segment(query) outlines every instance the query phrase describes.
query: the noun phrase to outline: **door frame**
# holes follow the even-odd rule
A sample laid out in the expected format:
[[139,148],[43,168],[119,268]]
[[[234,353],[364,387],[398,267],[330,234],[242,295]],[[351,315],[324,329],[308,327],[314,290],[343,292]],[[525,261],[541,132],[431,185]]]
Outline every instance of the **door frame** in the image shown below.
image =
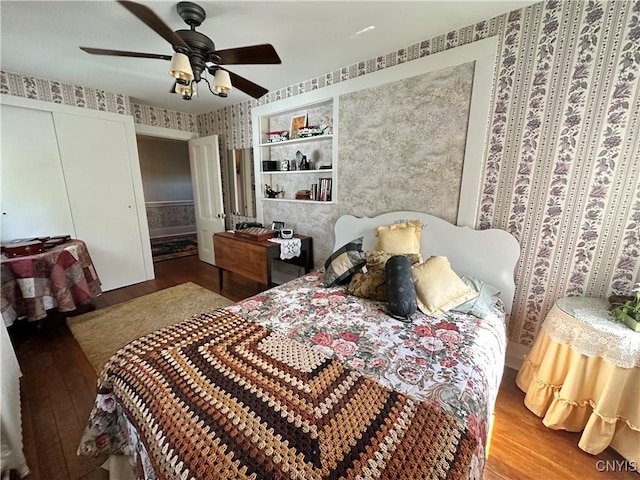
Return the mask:
[[[171,129],[167,128],[140,124],[135,124],[136,135],[143,135],[152,137],[176,140],[188,142],[191,140],[210,136],[211,135],[202,136],[194,132]],[[220,171],[220,187],[222,198],[221,206],[224,215],[225,202],[224,181],[222,178],[224,169],[223,168],[224,161],[222,155],[222,150],[220,147],[220,136],[216,134],[218,141],[218,167]],[[190,170],[192,185],[194,182],[194,170],[192,166],[191,150],[189,154]],[[197,217],[198,205],[198,198],[194,188],[194,205]],[[202,259],[202,254],[200,242],[199,243],[199,259],[204,262],[207,262]],[[226,228],[226,221],[223,215],[223,220],[224,228]]]
[[180,140],[187,141],[201,136],[198,133],[187,131],[166,128],[135,123],[135,130],[136,134],[167,139]]
[[[187,144],[189,140],[201,137],[198,133],[167,128],[140,124],[135,124],[136,136],[140,135],[158,138],[183,141]],[[191,179],[193,183],[193,176],[190,170]],[[194,197],[194,205],[196,200]]]

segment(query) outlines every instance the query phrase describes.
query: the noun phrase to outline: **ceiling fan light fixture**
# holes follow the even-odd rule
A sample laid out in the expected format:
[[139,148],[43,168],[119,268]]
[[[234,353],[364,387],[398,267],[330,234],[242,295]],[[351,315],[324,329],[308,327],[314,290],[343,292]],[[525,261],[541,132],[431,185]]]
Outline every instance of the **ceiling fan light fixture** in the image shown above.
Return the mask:
[[[147,6],[130,0],[119,0],[120,4],[170,44],[175,52],[171,55],[85,47],[79,47],[85,52],[94,55],[157,59],[172,62],[168,73],[176,80],[170,92],[181,94],[186,101],[197,94],[197,83],[203,80],[211,93],[220,97],[226,97],[234,88],[257,99],[268,93],[267,89],[225,69],[222,65],[259,64],[278,64],[283,63],[272,44],[261,44],[216,50],[214,42],[206,35],[196,30],[206,18],[206,12],[198,5],[187,1],[179,2],[176,8],[179,15],[189,27],[189,31],[185,29],[175,31]],[[213,78],[210,82],[203,73],[209,73]]]
[[171,93],[175,93],[181,95],[183,99],[188,100],[197,95],[197,84],[194,82],[189,82],[181,80],[177,80],[172,88]]
[[229,73],[225,70],[217,69],[214,75],[214,79],[212,89],[215,93],[220,94],[229,94],[232,90],[232,85]]
[[172,76],[177,79],[189,81],[193,80],[194,76],[190,62],[189,57],[184,54],[176,52],[173,56],[171,62],[169,73]]

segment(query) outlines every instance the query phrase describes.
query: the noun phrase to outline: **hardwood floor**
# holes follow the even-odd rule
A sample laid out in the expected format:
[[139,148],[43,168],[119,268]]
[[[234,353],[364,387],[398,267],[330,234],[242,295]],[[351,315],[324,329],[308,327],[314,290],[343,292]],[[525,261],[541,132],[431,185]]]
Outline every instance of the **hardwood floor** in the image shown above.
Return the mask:
[[[108,478],[107,472],[99,467],[107,458],[89,458],[76,455],[76,450],[95,397],[96,374],[68,329],[63,316],[51,316],[44,320],[40,328],[9,328],[23,374],[21,381],[22,393],[22,414],[25,456],[33,474],[26,478],[32,480],[103,480]],[[515,370],[506,369],[496,407],[496,419],[490,453],[484,478],[488,480],[626,479],[639,480],[640,476],[628,471],[599,472],[597,467],[608,465],[597,461],[605,460],[611,468],[624,459],[610,448],[597,457],[586,454],[577,447],[579,434],[547,429],[523,404],[524,395],[515,385]],[[96,307],[101,308],[189,281],[218,292],[218,276],[216,268],[199,261],[195,256],[155,263],[156,279],[106,293],[96,299]],[[262,290],[262,286],[233,275],[225,274],[223,295],[235,301],[248,297]]]

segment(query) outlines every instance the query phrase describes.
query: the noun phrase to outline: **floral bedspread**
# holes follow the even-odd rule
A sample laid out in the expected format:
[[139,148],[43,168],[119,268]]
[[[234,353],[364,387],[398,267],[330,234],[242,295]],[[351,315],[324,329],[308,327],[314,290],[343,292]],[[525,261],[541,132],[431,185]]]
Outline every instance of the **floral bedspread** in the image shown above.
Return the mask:
[[394,389],[420,400],[435,401],[464,422],[485,444],[488,433],[488,422],[494,407],[503,373],[506,347],[506,329],[503,308],[497,306],[493,315],[481,319],[469,314],[449,312],[438,317],[431,317],[417,311],[410,323],[397,320],[386,314],[386,303],[367,300],[347,294],[344,286],[326,288],[322,286],[323,272],[316,271],[225,308],[303,343],[311,344],[328,354],[337,357],[352,368]]
[[[490,417],[494,407],[503,371],[506,346],[506,332],[504,312],[499,304],[493,314],[483,319],[467,314],[449,312],[438,317],[431,317],[417,312],[411,322],[403,322],[386,315],[386,304],[348,295],[344,286],[328,288],[322,286],[323,272],[317,271],[225,308],[305,344],[311,345],[340,360],[350,367],[396,390],[420,400],[436,402],[462,421],[478,440],[478,449],[470,478],[481,478]],[[78,451],[84,455],[119,454],[129,455],[135,460],[138,478],[156,478],[144,446],[111,395],[99,393]]]

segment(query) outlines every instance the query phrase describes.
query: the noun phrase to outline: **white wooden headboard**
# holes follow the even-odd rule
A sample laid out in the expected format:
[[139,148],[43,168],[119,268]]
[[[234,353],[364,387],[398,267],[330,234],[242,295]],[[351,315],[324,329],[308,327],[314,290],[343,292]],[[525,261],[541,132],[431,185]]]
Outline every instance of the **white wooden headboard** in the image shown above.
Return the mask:
[[474,230],[468,227],[460,227],[426,213],[409,211],[388,212],[375,217],[355,217],[351,215],[343,215],[336,221],[334,251],[350,241],[363,236],[363,250],[372,250],[374,246],[374,227],[410,220],[420,220],[423,225],[421,240],[421,254],[425,260],[433,255],[446,256],[455,272],[459,275],[465,274],[479,278],[501,290],[500,296],[505,306],[507,313],[511,312],[515,291],[514,272],[520,253],[520,247],[515,237],[505,231],[497,229],[481,230]]

